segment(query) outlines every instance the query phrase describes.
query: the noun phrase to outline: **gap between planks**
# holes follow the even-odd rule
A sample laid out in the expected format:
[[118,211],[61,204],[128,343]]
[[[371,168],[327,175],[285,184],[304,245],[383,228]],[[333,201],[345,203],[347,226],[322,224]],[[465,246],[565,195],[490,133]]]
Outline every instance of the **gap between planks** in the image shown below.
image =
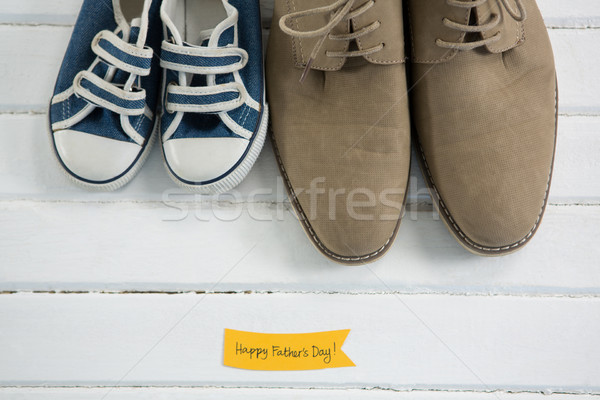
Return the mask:
[[[43,110],[29,110],[25,111],[15,110],[14,111],[0,110],[0,117],[5,116],[47,116],[47,111]],[[600,117],[600,112],[582,113],[566,113],[562,112],[563,113],[558,113],[558,116],[566,118],[573,117]]]
[[213,295],[295,295],[328,295],[335,296],[339,295],[362,296],[394,295],[409,296],[432,296],[506,298],[540,298],[563,299],[595,299],[600,298],[600,293],[582,293],[578,294],[560,293],[535,293],[531,292],[519,293],[510,293],[445,291],[403,291],[399,290],[381,291],[366,291],[362,290],[352,291],[327,291],[317,290],[313,291],[287,290],[239,290],[224,291],[196,290],[192,291],[146,290],[91,290],[87,291],[71,290],[8,290],[0,292],[0,296],[13,295],[71,295],[75,296],[86,295],[105,295],[109,296],[118,295],[159,295],[172,296],[183,295],[187,296],[192,295],[204,296]]
[[[63,205],[109,205],[138,206],[150,208],[163,208],[166,203],[162,201],[146,200],[116,199],[99,200],[93,199],[80,199],[76,200],[62,199],[46,199],[16,198],[0,199],[0,210],[3,205],[28,204],[34,205],[37,204],[44,205],[48,204]],[[186,205],[194,205],[204,209],[204,207],[217,208],[221,210],[230,208],[235,209],[241,206],[261,206],[267,209],[276,209],[283,206],[284,211],[293,214],[293,210],[289,201],[242,201],[238,202],[208,199],[200,201],[193,200],[181,201],[169,201],[169,205],[173,206]],[[591,208],[600,207],[600,200],[592,200],[586,201],[576,200],[572,202],[566,201],[549,202],[547,207],[586,207]],[[430,199],[411,202],[406,204],[406,212],[430,212],[434,211],[433,204]],[[193,197],[194,193],[190,193],[189,197]]]
[[218,391],[222,394],[235,391],[252,392],[292,392],[300,394],[309,392],[350,393],[359,393],[363,394],[370,393],[387,393],[427,395],[462,394],[470,396],[481,395],[491,397],[497,395],[519,398],[523,395],[539,395],[545,398],[568,396],[573,396],[595,398],[600,396],[600,392],[572,391],[555,391],[521,390],[510,391],[500,390],[494,390],[484,391],[464,389],[406,389],[388,388],[379,386],[347,388],[320,386],[301,388],[290,386],[193,386],[186,385],[160,386],[149,385],[145,386],[108,386],[94,385],[78,386],[74,385],[54,386],[14,386],[0,386],[0,394],[4,392],[19,391],[23,392],[32,391],[42,392],[83,391],[97,392],[108,390],[118,393],[134,391],[145,392],[158,391],[162,392],[173,391],[189,392]]
[[[48,23],[20,22],[0,22],[0,27],[48,27],[69,28],[73,28],[75,24],[53,23]],[[600,26],[592,25],[565,26],[547,24],[546,23],[546,28],[550,30],[593,30],[600,29]],[[262,28],[267,33],[271,30],[268,28]]]

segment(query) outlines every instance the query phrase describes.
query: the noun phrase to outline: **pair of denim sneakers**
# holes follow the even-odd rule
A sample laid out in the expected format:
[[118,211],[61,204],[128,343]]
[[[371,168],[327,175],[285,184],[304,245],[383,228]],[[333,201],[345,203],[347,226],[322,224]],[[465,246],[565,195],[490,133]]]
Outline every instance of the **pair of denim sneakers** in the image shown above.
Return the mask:
[[94,190],[116,190],[129,182],[142,167],[157,136],[161,138],[162,149],[168,173],[179,185],[200,193],[213,194],[231,190],[245,178],[259,155],[265,139],[268,122],[268,108],[265,98],[261,19],[259,0],[84,0],[57,81],[49,112],[51,139],[57,158],[71,180],[86,188]]

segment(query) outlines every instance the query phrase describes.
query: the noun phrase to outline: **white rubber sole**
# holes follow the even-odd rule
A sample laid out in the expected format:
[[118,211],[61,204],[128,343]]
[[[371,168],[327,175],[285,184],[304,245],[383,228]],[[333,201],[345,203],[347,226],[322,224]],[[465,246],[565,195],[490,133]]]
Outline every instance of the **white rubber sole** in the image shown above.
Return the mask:
[[70,181],[80,187],[89,191],[100,192],[109,192],[117,190],[128,184],[140,171],[148,157],[158,134],[159,120],[157,117],[154,127],[148,142],[145,147],[141,155],[125,175],[118,179],[109,183],[95,184],[78,179],[66,170],[56,150],[49,117],[49,115],[47,121],[48,127],[48,132],[53,155],[60,167],[60,168]]
[[227,192],[238,186],[247,176],[258,158],[264,146],[269,123],[269,108],[266,103],[257,135],[244,159],[233,171],[218,181],[205,185],[191,185],[182,181],[172,173],[167,163],[164,151],[164,146],[161,145],[161,151],[163,155],[163,160],[167,171],[172,180],[179,186],[189,191],[205,195],[214,195]]

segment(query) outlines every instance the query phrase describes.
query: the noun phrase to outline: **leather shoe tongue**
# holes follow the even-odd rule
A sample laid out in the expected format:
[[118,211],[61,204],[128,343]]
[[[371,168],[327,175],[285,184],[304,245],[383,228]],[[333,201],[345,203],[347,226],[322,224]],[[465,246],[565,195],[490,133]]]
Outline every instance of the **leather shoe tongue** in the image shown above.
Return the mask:
[[[358,16],[352,20],[353,30],[356,31],[369,27],[374,23],[380,23],[379,28],[357,40],[357,45],[359,50],[366,51],[377,47],[383,45],[382,49],[374,53],[364,56],[366,60],[374,64],[381,64],[385,65],[405,63],[405,42],[404,38],[403,9],[402,1],[377,1],[374,6],[369,9],[363,14]],[[356,4],[360,5],[360,1]]]
[[[331,35],[347,34],[359,31],[378,21],[382,25],[373,31],[362,36],[352,42],[345,40],[336,40],[326,39],[312,65],[312,69],[326,71],[339,71],[345,64],[348,58],[327,56],[327,53],[336,52],[345,52],[349,50],[366,50],[384,45],[383,49],[363,57],[368,61],[375,64],[391,64],[402,63],[405,61],[402,1],[385,0],[376,2],[372,7],[362,14],[350,20],[344,20],[331,31]],[[291,42],[297,68],[305,68],[309,60],[310,55],[321,37],[307,38],[299,38],[293,37]],[[332,15],[323,13],[293,20],[290,27],[296,30],[305,32],[320,29],[328,24]],[[290,10],[299,11],[313,9],[332,4],[327,0],[287,0],[290,4]],[[357,1],[354,10],[362,6],[366,1]]]
[[[327,52],[343,52],[348,50],[349,46],[349,42],[332,40],[328,38],[325,41],[312,64],[312,69],[326,71],[336,71],[341,69],[345,63],[345,58],[335,58],[327,56]],[[291,43],[296,65],[299,68],[305,68],[309,60],[311,54],[321,38],[320,37],[308,38],[299,38],[293,37]],[[298,19],[291,21],[290,27],[295,30],[304,32],[313,31],[322,28],[328,24],[332,15],[321,13]],[[288,0],[289,5],[288,10],[291,12],[310,10],[329,5],[332,3],[327,0]],[[343,21],[331,31],[331,35],[346,34],[350,33],[350,26],[349,21]]]
[[488,31],[481,34],[482,39],[486,39],[492,37],[497,34],[500,34],[500,40],[486,46],[489,51],[493,53],[501,53],[511,49],[521,44],[525,39],[524,34],[523,23],[512,18],[504,8],[500,6],[500,2],[492,1],[488,1],[476,8],[476,21],[479,26],[491,22],[495,15],[499,15],[500,19],[499,25]]

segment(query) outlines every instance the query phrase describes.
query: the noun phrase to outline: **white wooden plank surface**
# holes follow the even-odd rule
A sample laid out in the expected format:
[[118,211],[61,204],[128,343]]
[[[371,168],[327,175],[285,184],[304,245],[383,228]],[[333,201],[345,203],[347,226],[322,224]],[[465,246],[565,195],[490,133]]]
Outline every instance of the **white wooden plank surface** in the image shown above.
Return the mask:
[[599,204],[600,200],[600,159],[593,154],[600,154],[600,117],[583,117],[559,116],[557,150],[550,202],[555,203],[573,203],[589,201]]
[[[600,40],[600,29],[569,29],[565,30],[549,30],[555,55],[559,87],[559,109],[562,114],[569,114],[600,115],[600,76],[597,72],[597,62],[600,58],[600,48],[598,44]],[[600,1],[596,5],[600,8]]]
[[[83,1],[81,0],[55,0],[51,1],[45,0],[29,0],[25,1],[15,0],[3,0],[0,4],[0,23],[9,24],[40,24],[63,25],[71,25],[75,23],[79,9]],[[273,0],[261,0],[263,16],[267,21],[272,15]]]
[[80,7],[83,0],[55,0],[51,1],[45,0],[30,0],[26,1],[18,0],[3,0],[0,4],[0,23],[25,24],[59,24],[69,25],[74,24]]
[[[306,388],[317,386],[345,388],[375,387],[401,389],[542,391],[600,393],[600,347],[597,342],[600,325],[600,298],[562,298],[474,297],[431,295],[373,295],[367,296],[298,294],[226,295],[101,295],[95,294],[75,295],[14,294],[0,296],[0,319],[3,323],[0,333],[0,385],[57,386],[81,385],[170,386],[233,386]],[[224,328],[266,332],[310,332],[352,328],[343,349],[358,367],[313,371],[272,372],[239,370],[222,366]]]
[[[448,233],[442,222],[434,219],[431,212],[409,213],[402,225],[396,242],[386,258],[368,268],[352,268],[334,265],[314,250],[291,214],[263,204],[240,207],[208,207],[200,214],[211,221],[203,223],[195,218],[195,210],[190,207],[190,216],[182,221],[164,221],[179,217],[180,212],[160,204],[136,203],[115,203],[99,204],[28,202],[0,202],[0,226],[11,228],[0,230],[0,291],[37,290],[182,291],[270,291],[303,292],[307,291],[376,293],[393,291],[416,293],[571,295],[600,295],[599,252],[596,239],[600,236],[600,207],[550,207],[539,234],[525,250],[510,256],[501,258],[484,258],[471,255],[462,249]],[[228,274],[229,269],[239,262],[238,266]]]
[[549,27],[558,28],[570,27],[585,28],[594,28],[600,26],[600,3],[595,0],[538,0],[537,2],[546,22]]
[[408,392],[374,389],[351,389],[345,390],[327,389],[254,389],[206,388],[124,388],[0,388],[0,398],[14,400],[44,400],[48,399],[79,400],[98,400],[103,398],[107,400],[145,400],[149,399],[170,400],[223,400],[279,400],[283,399],[298,400],[332,399],[359,400],[597,400],[598,396],[581,394],[515,393],[497,392],[490,393],[482,392],[466,392],[420,391]]
[[[0,291],[20,293],[0,295],[0,399],[100,399],[110,390],[97,385],[198,386],[194,387],[112,388],[108,399],[168,398],[339,399],[492,400],[588,400],[600,397],[600,247],[596,244],[600,233],[600,79],[597,69],[600,58],[600,0],[538,0],[554,43],[561,91],[560,136],[551,206],[537,238],[523,252],[496,260],[473,257],[458,246],[431,212],[407,213],[396,244],[386,258],[367,268],[347,268],[328,263],[311,246],[285,206],[271,149],[267,146],[252,173],[231,198],[195,198],[176,190],[165,174],[158,152],[154,152],[139,177],[123,190],[112,194],[89,194],[69,184],[55,165],[46,139],[45,108],[81,0],[1,0],[0,9]],[[224,327],[259,331],[290,332],[351,328],[352,333],[344,349],[357,363],[359,368],[293,373],[268,373],[233,370],[221,366],[222,336]],[[201,206],[209,222],[197,221],[193,215],[182,221],[168,221],[179,213],[161,202],[165,193],[181,207]],[[417,169],[409,197],[412,208],[429,201]],[[126,291],[208,292],[236,292],[240,294],[130,294]],[[187,312],[191,312],[125,377],[125,373]],[[112,292],[108,294],[33,294],[26,291]],[[15,385],[68,386],[59,388],[7,387]]]
[[[0,200],[31,199],[44,200],[95,201],[147,200],[152,201],[161,201],[165,198],[180,201],[194,201],[194,196],[177,188],[167,175],[159,149],[155,148],[138,177],[123,189],[114,193],[90,193],[70,184],[55,161],[47,136],[46,115],[0,115]],[[559,122],[559,144],[550,202],[556,204],[590,202],[600,203],[600,117],[572,117],[562,116]],[[223,196],[222,200],[282,202],[286,197],[270,144],[267,143],[261,156],[248,178],[234,192],[236,197]],[[412,180],[409,189],[408,203],[431,202],[416,161],[413,160]]]
[[[18,60],[19,67],[15,69],[15,62],[0,62],[0,85],[4,88],[0,94],[0,112],[45,112],[71,31],[70,27],[0,25],[0,53],[8,60]],[[557,66],[561,98],[560,105],[561,113],[600,115],[600,77],[596,72],[596,62],[600,57],[600,46],[596,46],[600,39],[600,30],[565,29],[567,30],[551,30],[550,34],[557,56]]]

